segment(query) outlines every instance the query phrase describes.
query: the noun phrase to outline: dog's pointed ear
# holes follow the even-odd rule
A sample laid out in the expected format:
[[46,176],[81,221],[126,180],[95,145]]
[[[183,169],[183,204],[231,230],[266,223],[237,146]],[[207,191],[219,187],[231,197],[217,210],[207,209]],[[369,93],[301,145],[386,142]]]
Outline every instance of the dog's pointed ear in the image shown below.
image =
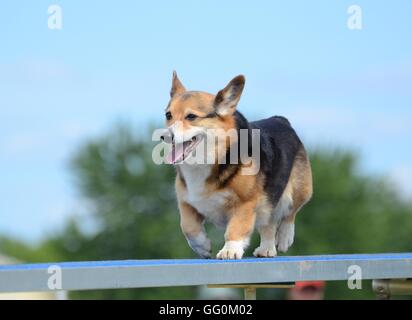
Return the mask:
[[177,75],[176,71],[173,71],[172,88],[171,86],[170,95],[172,99],[175,94],[181,94],[185,92],[186,90],[185,88],[179,79]]
[[236,107],[240,99],[245,83],[245,77],[242,75],[238,75],[229,82],[225,88],[219,91],[215,98],[214,105],[217,114],[224,116],[231,115],[236,111]]

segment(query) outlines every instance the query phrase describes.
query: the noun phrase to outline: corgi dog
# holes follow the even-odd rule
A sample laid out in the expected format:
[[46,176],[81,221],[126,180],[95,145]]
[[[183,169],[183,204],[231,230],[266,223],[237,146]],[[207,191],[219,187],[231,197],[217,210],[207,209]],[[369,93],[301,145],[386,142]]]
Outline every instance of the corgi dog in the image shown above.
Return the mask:
[[[180,225],[189,245],[200,257],[211,258],[211,243],[205,231],[204,224],[209,221],[225,229],[225,244],[217,254],[217,259],[241,259],[254,229],[260,234],[260,244],[252,253],[257,257],[273,257],[277,255],[277,251],[286,252],[293,242],[294,238],[296,214],[312,197],[312,174],[308,156],[302,143],[287,119],[278,115],[260,121],[248,122],[237,108],[245,83],[245,78],[242,74],[234,78],[221,90],[216,94],[186,90],[174,71],[170,96],[170,100],[165,111],[167,129],[161,139],[169,144],[170,152],[165,157],[166,162],[174,165],[176,169],[175,187],[180,215]],[[252,156],[251,163],[223,161],[228,159],[229,153],[239,146],[239,135],[235,144],[226,137],[211,143],[218,143],[214,152],[207,155],[213,160],[206,163],[189,163],[190,158],[195,156],[199,151],[200,141],[208,139],[210,130],[221,132],[231,130],[237,132],[245,130],[250,139],[252,129],[259,133],[259,153]],[[259,169],[252,174],[244,174],[241,170],[251,166]]]

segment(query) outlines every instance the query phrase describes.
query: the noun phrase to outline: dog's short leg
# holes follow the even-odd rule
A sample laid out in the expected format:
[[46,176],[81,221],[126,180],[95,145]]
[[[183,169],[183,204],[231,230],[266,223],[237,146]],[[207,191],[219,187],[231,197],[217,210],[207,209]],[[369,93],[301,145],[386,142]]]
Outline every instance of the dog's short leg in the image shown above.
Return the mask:
[[255,217],[255,202],[250,201],[245,203],[244,203],[239,206],[234,208],[231,215],[226,229],[225,236],[225,244],[223,248],[218,252],[217,257],[219,259],[241,259],[243,255],[245,249],[249,243],[249,238],[252,231],[254,227]]
[[200,256],[204,258],[211,258],[211,241],[207,237],[204,227],[204,217],[197,212],[195,208],[184,202],[179,203],[181,222],[181,228],[187,240],[190,247]]
[[286,252],[293,243],[294,239],[295,231],[295,219],[296,211],[289,216],[283,219],[280,224],[277,231],[276,235],[276,239],[277,249],[282,252]]
[[295,219],[298,212],[311,198],[313,193],[312,178],[312,174],[309,160],[305,150],[302,146],[301,148],[296,156],[290,176],[289,181],[281,200],[285,201],[288,212],[282,212],[280,222],[276,236],[277,251],[286,252],[293,243],[295,234]]
[[257,229],[260,235],[260,246],[255,249],[253,253],[254,256],[259,257],[273,257],[277,255],[276,246],[275,239],[276,241],[276,233],[277,225],[273,223],[272,224],[268,224],[263,226],[258,226]]

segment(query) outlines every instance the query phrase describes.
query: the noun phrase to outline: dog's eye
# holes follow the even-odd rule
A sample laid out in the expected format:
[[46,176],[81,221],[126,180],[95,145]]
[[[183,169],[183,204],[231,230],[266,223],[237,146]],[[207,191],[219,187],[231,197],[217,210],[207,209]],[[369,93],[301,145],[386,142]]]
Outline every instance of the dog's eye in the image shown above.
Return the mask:
[[172,115],[171,112],[167,112],[165,115],[167,120],[171,120],[172,119]]
[[188,114],[185,118],[188,120],[192,121],[193,120],[197,118],[197,115],[193,114]]

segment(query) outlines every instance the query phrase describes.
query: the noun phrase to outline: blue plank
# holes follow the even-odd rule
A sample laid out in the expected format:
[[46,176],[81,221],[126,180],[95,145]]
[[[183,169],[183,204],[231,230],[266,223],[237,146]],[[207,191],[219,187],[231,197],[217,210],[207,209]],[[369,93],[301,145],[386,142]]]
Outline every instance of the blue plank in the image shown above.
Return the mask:
[[63,269],[82,268],[117,267],[128,267],[174,265],[199,265],[214,264],[237,263],[263,263],[268,262],[272,263],[281,262],[293,262],[316,261],[348,261],[346,260],[360,261],[371,260],[369,261],[385,260],[412,259],[412,253],[383,253],[379,254],[351,254],[329,255],[307,256],[280,256],[273,258],[247,258],[239,260],[196,259],[171,259],[149,260],[131,260],[109,261],[90,261],[68,262],[45,263],[27,264],[8,265],[0,266],[0,271],[26,270],[45,269],[52,265],[57,265]]
[[385,253],[383,254],[354,254],[303,256],[283,256],[272,258],[249,258],[238,260],[215,260],[191,259],[145,260],[99,261],[62,262],[54,263],[23,264],[0,266],[0,292],[45,291],[54,291],[47,285],[51,275],[49,271],[50,266],[57,266],[61,267],[62,290],[82,290],[107,289],[157,287],[188,286],[229,283],[237,284],[242,283],[254,283],[285,282],[319,280],[331,281],[336,280],[347,280],[350,275],[348,269],[355,264],[361,269],[363,279],[395,279],[412,278],[412,253]]

